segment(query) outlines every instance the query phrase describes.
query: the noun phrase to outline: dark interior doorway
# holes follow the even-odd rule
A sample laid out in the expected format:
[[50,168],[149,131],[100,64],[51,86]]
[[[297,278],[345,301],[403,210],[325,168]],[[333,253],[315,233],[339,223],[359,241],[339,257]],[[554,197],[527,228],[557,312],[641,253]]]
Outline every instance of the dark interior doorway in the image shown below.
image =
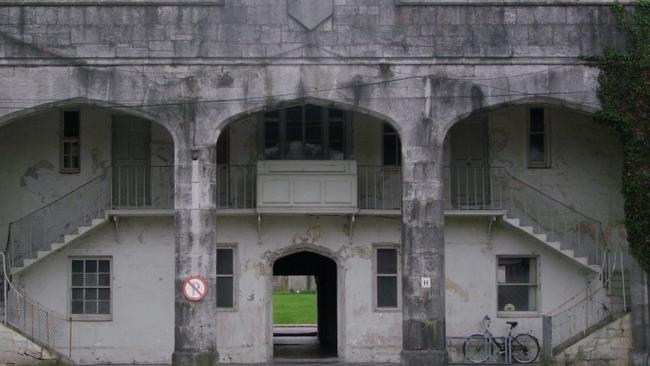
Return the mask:
[[274,346],[273,350],[275,359],[294,359],[333,358],[337,357],[337,266],[335,261],[325,256],[311,252],[304,251],[285,256],[277,260],[273,266],[273,276],[313,276],[316,282],[317,294],[317,320],[316,335],[308,334],[294,330],[296,334],[291,334],[285,330],[274,329],[273,336]]

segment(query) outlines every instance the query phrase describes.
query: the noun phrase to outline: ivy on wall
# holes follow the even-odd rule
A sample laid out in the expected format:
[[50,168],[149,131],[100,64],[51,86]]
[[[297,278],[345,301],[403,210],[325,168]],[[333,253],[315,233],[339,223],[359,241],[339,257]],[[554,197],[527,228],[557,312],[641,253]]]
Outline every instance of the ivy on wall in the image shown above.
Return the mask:
[[638,0],[633,9],[616,3],[612,8],[617,18],[620,29],[628,35],[628,43],[625,51],[618,51],[612,48],[606,49],[603,55],[595,59],[601,70],[599,78],[600,85],[598,94],[602,107],[597,119],[603,123],[614,128],[620,133],[624,147],[622,180],[626,226],[631,253],[647,271],[650,271],[650,0]]

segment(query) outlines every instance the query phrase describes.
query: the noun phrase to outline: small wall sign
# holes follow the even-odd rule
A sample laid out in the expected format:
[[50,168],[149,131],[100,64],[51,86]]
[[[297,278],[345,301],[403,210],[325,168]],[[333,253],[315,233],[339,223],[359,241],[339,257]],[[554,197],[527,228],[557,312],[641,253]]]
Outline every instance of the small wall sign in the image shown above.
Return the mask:
[[421,287],[424,288],[431,288],[431,278],[429,277],[422,277],[420,278],[421,282]]
[[184,281],[182,286],[182,290],[184,297],[188,300],[197,302],[203,300],[207,294],[208,290],[207,282],[203,277],[199,276],[191,276]]

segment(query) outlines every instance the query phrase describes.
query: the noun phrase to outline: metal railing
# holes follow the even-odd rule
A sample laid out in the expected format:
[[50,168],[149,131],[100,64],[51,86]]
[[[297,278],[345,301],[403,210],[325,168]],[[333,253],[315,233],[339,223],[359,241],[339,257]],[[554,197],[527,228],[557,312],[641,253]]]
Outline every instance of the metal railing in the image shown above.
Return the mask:
[[172,209],[174,206],[174,166],[160,165],[142,165],[140,166],[116,166],[112,167],[112,186],[111,190],[112,198],[112,208],[117,209]]
[[20,267],[26,258],[35,258],[38,251],[51,251],[51,244],[61,242],[65,235],[76,233],[79,227],[90,225],[92,219],[102,217],[106,209],[110,208],[110,192],[111,170],[107,169],[99,175],[82,185],[58,198],[45,206],[38,209],[9,224],[8,233],[8,238],[5,250],[8,255],[11,267]]
[[36,344],[56,354],[67,361],[71,358],[72,346],[72,322],[70,318],[56,312],[49,310],[34,300],[26,296],[9,280],[7,271],[6,258],[3,253],[0,253],[2,260],[3,288],[4,300],[4,324],[9,326],[28,338]]
[[251,165],[235,165],[217,164],[216,202],[219,209],[254,209],[256,206],[256,196],[257,186],[256,167]]
[[357,166],[358,202],[358,209],[381,210],[400,210],[402,197],[401,193],[402,185],[401,168],[398,166]]
[[[561,304],[546,314],[549,319],[544,332],[549,338],[547,342],[556,351],[564,349],[609,322],[626,313],[630,310],[627,300],[624,258],[627,253],[623,250],[609,250],[604,253],[601,271],[586,287],[567,299]],[[621,281],[621,288],[617,288],[615,281]]]

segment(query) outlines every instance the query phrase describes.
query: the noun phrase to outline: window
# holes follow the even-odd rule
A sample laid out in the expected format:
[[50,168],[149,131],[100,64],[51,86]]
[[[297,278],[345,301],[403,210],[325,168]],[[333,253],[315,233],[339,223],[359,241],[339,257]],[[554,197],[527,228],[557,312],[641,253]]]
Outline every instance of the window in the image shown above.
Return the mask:
[[347,127],[346,123],[345,112],[336,109],[322,107],[314,105],[304,105],[288,108],[283,110],[267,112],[264,116],[264,132],[263,137],[264,159],[269,160],[285,159],[290,160],[318,160],[322,159],[337,160],[343,160],[346,156]]
[[548,120],[547,122],[544,108],[529,108],[529,115],[528,138],[528,163],[529,167],[538,168],[545,168],[550,166],[549,151]]
[[62,114],[60,151],[60,171],[66,173],[78,173],[80,170],[80,111],[64,111]]
[[231,247],[223,247],[217,249],[217,263],[216,284],[217,308],[234,309],[235,307],[235,255],[235,248]]
[[515,312],[536,312],[538,308],[538,281],[537,258],[533,257],[498,257],[497,280],[498,311],[502,315]]
[[397,166],[401,165],[401,145],[397,131],[391,126],[387,124],[383,124],[383,165],[388,166]]
[[375,261],[374,266],[376,273],[376,285],[375,304],[377,309],[397,309],[399,306],[399,289],[400,285],[399,276],[399,270],[398,251],[396,247],[386,247],[383,246],[375,248]]
[[111,314],[111,300],[112,296],[111,291],[112,284],[111,273],[111,258],[103,257],[97,258],[71,258],[71,300],[70,312],[71,316],[79,319],[102,320],[110,320]]

